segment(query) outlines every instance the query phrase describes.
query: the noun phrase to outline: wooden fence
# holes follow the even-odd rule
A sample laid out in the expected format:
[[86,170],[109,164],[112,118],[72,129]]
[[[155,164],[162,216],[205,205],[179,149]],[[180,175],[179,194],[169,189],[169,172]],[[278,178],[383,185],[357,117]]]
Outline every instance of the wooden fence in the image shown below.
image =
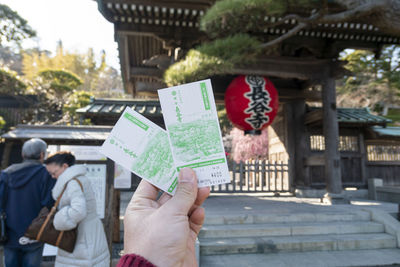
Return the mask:
[[239,163],[232,162],[234,161],[228,163],[231,177],[231,182],[228,184],[213,186],[212,185],[211,192],[216,193],[252,192],[290,192],[290,186],[288,170],[288,162],[279,162],[264,160],[254,160]]
[[400,145],[398,144],[368,144],[367,147],[367,157],[368,161],[374,161],[372,162],[381,161],[386,161],[393,162],[398,161],[400,165]]
[[366,169],[367,171],[367,178],[379,178],[383,179],[384,185],[387,186],[400,186],[400,144],[397,142],[388,142],[384,143],[372,142],[368,142],[366,147],[367,155]]

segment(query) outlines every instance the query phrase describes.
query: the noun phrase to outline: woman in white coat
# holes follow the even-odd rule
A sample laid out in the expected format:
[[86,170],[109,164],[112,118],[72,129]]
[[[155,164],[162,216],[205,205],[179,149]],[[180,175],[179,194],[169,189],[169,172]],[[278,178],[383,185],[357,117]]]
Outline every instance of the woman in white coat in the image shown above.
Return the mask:
[[[85,176],[86,172],[86,167],[82,165],[74,165],[75,161],[75,157],[69,152],[59,152],[49,157],[45,162],[46,167],[49,172],[57,181],[52,191],[52,196],[56,200],[61,193],[66,183],[67,187],[62,196],[56,213],[54,219],[54,227],[58,230],[69,230],[78,226],[77,231],[78,232],[76,244],[73,252],[69,253],[61,249],[58,249],[55,265],[56,267],[71,266],[109,267],[110,261],[110,256],[103,226],[96,212],[96,202],[94,193],[91,187],[90,182]],[[79,179],[80,185],[74,178]]]

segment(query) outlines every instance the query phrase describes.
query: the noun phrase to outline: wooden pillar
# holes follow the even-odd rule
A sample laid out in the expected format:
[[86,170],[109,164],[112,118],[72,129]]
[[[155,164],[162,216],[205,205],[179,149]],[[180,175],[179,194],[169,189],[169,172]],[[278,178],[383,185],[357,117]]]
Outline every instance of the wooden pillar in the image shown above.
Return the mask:
[[[106,190],[106,206],[104,222],[104,227],[107,239],[107,241],[110,253],[110,259],[113,259],[112,258],[112,243],[114,224],[113,208],[114,192],[114,163],[111,159],[107,159],[107,167]],[[111,260],[110,261],[110,267],[111,265]]]
[[114,190],[113,217],[114,222],[113,227],[113,238],[112,242],[117,243],[121,242],[120,241],[120,198],[120,190]]
[[335,79],[328,74],[322,84],[323,114],[323,131],[325,139],[325,175],[328,199],[331,203],[336,201],[331,201],[331,197],[336,198],[343,199],[342,192],[342,186],[340,162],[340,153],[338,149],[339,135],[338,122],[337,117],[336,96]]
[[362,182],[363,184],[367,184],[368,178],[366,177],[367,171],[367,159],[366,146],[364,136],[364,134],[360,132],[358,140],[359,142],[359,152],[361,155],[361,174]]
[[311,185],[310,177],[306,174],[305,160],[309,155],[309,142],[305,124],[306,105],[304,100],[299,100],[292,103],[292,110],[293,122],[292,127],[287,130],[294,135],[295,161],[295,185],[300,186],[307,187]]
[[293,116],[293,108],[291,103],[287,103],[284,105],[285,117],[285,132],[286,140],[285,142],[286,148],[288,155],[288,168],[289,184],[289,188],[292,193],[294,192],[295,187],[294,185],[297,177],[296,174],[295,150],[295,140],[294,131],[291,130],[293,123],[294,125]]

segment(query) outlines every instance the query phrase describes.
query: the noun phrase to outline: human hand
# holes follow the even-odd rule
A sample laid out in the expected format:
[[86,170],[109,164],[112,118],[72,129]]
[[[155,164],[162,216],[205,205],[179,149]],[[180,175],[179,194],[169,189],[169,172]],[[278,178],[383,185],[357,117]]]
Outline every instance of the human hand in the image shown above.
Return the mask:
[[179,266],[197,266],[195,254],[195,241],[203,223],[205,215],[204,210],[201,206],[208,196],[210,191],[209,187],[197,189],[197,178],[193,170],[189,168],[184,168],[179,172],[178,184],[176,192],[173,197],[165,193],[157,200],[158,189],[146,181],[142,180],[132,198],[126,210],[124,221],[124,250],[125,254],[136,254],[142,256],[155,265],[160,267]]

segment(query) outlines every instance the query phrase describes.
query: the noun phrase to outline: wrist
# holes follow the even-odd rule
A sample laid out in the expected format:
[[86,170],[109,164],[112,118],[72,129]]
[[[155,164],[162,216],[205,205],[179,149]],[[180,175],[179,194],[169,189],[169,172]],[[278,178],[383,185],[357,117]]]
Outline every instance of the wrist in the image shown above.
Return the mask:
[[157,257],[155,257],[154,253],[152,253],[151,246],[147,246],[150,245],[145,242],[147,241],[140,238],[134,238],[135,242],[124,242],[124,256],[127,255],[135,255],[147,260],[147,261],[152,263],[155,266],[159,266],[159,262],[157,261]]
[[117,267],[156,267],[156,265],[155,265],[145,258],[137,254],[125,254],[119,261],[117,265]]

